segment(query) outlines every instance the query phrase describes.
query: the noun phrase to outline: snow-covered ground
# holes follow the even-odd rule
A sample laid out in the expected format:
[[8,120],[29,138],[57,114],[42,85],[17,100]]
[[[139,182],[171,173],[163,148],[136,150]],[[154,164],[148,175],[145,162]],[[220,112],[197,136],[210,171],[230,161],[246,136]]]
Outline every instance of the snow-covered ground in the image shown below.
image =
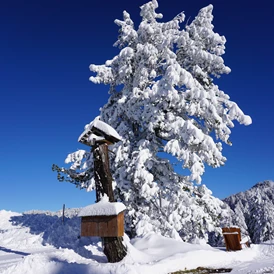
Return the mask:
[[0,211],[0,273],[5,274],[62,274],[102,274],[113,273],[124,274],[150,273],[165,274],[175,271],[199,267],[226,268],[233,268],[232,273],[274,273],[274,241],[258,245],[253,245],[249,248],[235,252],[227,252],[222,249],[213,248],[205,244],[189,244],[149,233],[146,237],[129,241],[126,236],[124,240],[128,248],[128,255],[121,262],[113,264],[108,263],[102,251],[101,244],[98,238],[80,238],[80,219],[76,216],[79,210],[74,209],[66,211],[66,217],[63,225],[61,212],[47,212],[35,211],[24,214],[15,213],[4,210]]

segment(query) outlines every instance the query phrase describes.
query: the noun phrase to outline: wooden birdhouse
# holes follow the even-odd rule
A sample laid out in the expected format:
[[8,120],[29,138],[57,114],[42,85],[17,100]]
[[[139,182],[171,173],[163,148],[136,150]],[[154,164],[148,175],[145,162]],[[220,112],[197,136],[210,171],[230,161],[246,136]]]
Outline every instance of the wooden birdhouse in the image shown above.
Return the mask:
[[116,130],[109,125],[104,122],[99,120],[99,117],[96,117],[91,123],[85,126],[85,130],[80,136],[78,139],[79,142],[89,146],[93,146],[96,142],[101,143],[106,143],[109,145],[111,145],[121,140],[121,136],[116,132]]
[[86,207],[82,209],[78,215],[81,217],[81,236],[88,236],[109,237],[120,237],[124,235],[124,212],[125,208],[124,204],[116,202],[110,202],[102,200],[97,203]]

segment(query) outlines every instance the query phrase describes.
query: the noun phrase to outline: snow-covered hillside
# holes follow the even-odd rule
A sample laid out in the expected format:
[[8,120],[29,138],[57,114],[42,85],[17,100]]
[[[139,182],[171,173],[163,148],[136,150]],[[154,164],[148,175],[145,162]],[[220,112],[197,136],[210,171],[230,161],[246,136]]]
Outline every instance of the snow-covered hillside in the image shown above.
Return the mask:
[[274,182],[270,181],[265,181],[257,184],[247,191],[236,194],[229,197],[223,200],[231,207],[235,214],[234,217],[234,223],[240,226],[243,232],[249,234],[251,239],[253,243],[259,243],[274,239]]
[[205,244],[190,244],[156,235],[151,233],[142,238],[130,240],[125,236],[124,241],[128,249],[128,254],[121,262],[113,264],[108,263],[102,251],[100,238],[79,238],[80,228],[80,220],[77,216],[79,209],[66,210],[66,217],[63,225],[61,212],[48,212],[34,211],[22,214],[0,210],[0,274],[78,274],[105,274],[110,273],[125,274],[150,273],[165,274],[180,270],[195,268],[199,266],[217,268],[233,268],[232,273],[274,273],[273,259],[274,255],[274,241],[258,245],[252,245],[251,248],[236,252],[227,252],[220,248],[213,248]]

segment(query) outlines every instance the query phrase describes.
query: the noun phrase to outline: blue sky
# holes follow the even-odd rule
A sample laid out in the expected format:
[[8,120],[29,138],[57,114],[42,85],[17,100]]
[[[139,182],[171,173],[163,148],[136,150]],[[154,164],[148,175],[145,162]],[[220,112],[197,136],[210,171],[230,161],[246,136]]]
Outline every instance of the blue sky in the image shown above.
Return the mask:
[[[108,96],[108,87],[91,84],[88,79],[91,74],[88,68],[90,63],[101,64],[119,52],[112,46],[118,36],[118,27],[112,22],[117,18],[122,19],[122,10],[128,10],[136,25],[139,21],[139,7],[147,1],[140,0],[132,1],[119,0],[115,1],[73,0],[25,0],[0,1],[0,31],[1,35],[0,52],[0,88],[1,92],[0,109],[1,124],[0,145],[0,184],[1,188],[0,208],[20,212],[33,209],[59,210],[65,202],[67,207],[82,207],[94,201],[94,195],[77,189],[71,184],[57,182],[56,174],[51,171],[52,163],[62,165],[67,154],[85,146],[77,142],[78,136],[83,132],[83,127],[99,114],[99,108],[106,103]],[[163,13],[165,21],[171,19],[181,11],[185,11],[186,17],[191,21],[201,8],[211,3],[214,7],[214,25],[216,31],[227,38],[225,62],[232,70],[231,74],[223,76],[218,82],[219,87],[228,94],[253,120],[253,124],[247,127],[236,124],[231,136],[233,147],[224,147],[224,153],[228,160],[225,166],[218,169],[207,168],[203,181],[212,191],[214,195],[220,198],[248,189],[258,182],[267,179],[274,179],[274,152],[273,135],[274,131],[273,90],[274,71],[273,36],[274,17],[271,1],[264,0],[251,2],[246,0],[197,0],[193,1],[159,0],[159,12]]]

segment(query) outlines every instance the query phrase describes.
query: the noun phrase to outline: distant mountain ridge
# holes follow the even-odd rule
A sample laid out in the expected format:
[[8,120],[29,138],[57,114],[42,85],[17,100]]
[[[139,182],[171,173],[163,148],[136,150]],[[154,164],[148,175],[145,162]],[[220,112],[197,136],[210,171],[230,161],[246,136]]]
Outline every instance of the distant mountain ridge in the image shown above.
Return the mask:
[[260,182],[255,185],[250,189],[244,192],[239,193],[231,196],[223,200],[231,208],[234,213],[233,219],[233,223],[237,224],[241,229],[244,234],[248,234],[250,237],[252,242],[257,244],[264,242],[268,240],[274,239],[274,182],[269,180]]

